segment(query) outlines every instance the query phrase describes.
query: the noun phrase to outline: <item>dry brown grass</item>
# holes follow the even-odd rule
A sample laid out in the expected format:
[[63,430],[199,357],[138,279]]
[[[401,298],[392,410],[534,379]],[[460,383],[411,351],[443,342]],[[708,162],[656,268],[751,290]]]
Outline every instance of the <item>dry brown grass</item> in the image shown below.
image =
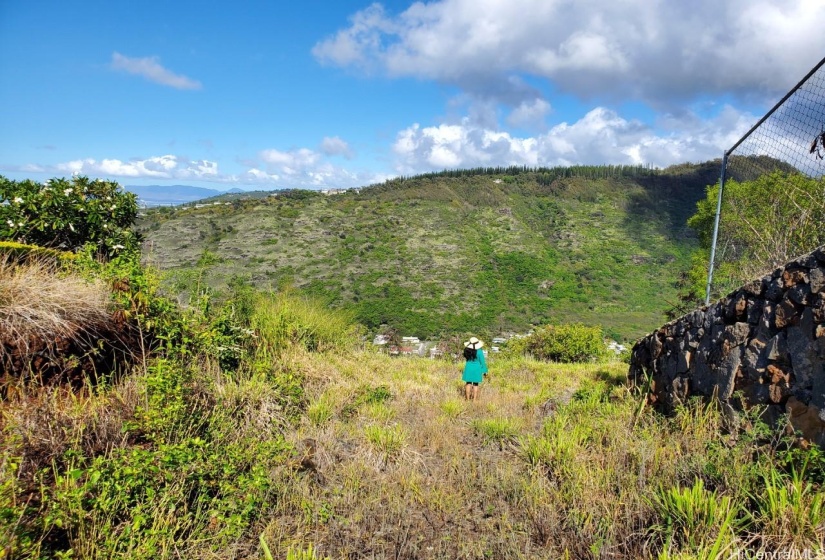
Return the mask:
[[118,346],[122,354],[128,353],[125,342],[129,328],[113,315],[114,308],[110,291],[103,281],[57,270],[52,263],[42,260],[30,260],[23,264],[16,264],[12,259],[0,260],[0,363],[7,375],[4,385],[8,384],[11,378],[20,378],[34,373],[45,377],[80,369],[87,375],[95,373],[95,358],[87,359],[92,354],[105,355]]
[[51,340],[62,338],[70,339],[83,333],[92,333],[98,330],[103,330],[111,325],[111,306],[110,293],[104,283],[69,274],[59,275],[54,270],[54,266],[44,262],[33,262],[18,266],[4,259],[0,264],[0,322],[3,326],[3,337],[5,343],[15,347],[26,346],[32,339]]

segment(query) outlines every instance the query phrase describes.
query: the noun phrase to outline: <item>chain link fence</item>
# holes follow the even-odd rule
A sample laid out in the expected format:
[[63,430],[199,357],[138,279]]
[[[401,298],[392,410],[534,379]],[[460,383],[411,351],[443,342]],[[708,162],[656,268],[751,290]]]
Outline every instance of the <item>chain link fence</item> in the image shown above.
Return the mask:
[[825,58],[778,103],[724,155],[720,182],[717,188],[717,205],[710,252],[710,263],[706,291],[706,303],[729,292],[747,281],[765,274],[779,266],[825,243]]

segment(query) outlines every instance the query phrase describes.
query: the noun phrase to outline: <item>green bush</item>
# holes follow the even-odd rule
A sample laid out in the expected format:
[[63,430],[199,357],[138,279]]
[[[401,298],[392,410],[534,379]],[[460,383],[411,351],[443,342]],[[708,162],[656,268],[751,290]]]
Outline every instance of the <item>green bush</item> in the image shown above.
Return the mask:
[[600,327],[591,327],[580,324],[569,324],[556,326],[550,325],[539,327],[531,334],[523,339],[516,341],[512,348],[517,348],[523,353],[529,354],[538,359],[550,361],[571,363],[592,361],[603,359],[607,353],[602,331]]
[[61,178],[38,183],[31,180],[13,181],[0,175],[0,239],[71,251],[76,251],[88,244],[93,244],[99,256],[107,258],[139,247],[139,237],[130,229],[136,220],[138,208],[136,195],[123,191],[116,182],[98,180],[80,176],[69,179]]

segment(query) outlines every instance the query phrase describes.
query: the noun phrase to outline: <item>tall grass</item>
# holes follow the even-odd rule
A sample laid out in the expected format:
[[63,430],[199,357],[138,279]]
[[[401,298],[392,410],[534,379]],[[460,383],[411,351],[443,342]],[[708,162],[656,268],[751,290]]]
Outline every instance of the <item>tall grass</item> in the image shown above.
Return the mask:
[[344,311],[328,309],[318,301],[299,296],[290,292],[270,293],[257,296],[250,324],[259,337],[257,348],[259,355],[266,359],[274,359],[288,348],[299,347],[309,351],[327,352],[349,348],[357,341],[359,333],[351,315]]
[[804,478],[804,470],[794,470],[789,474],[785,475],[775,470],[768,470],[763,475],[763,487],[751,496],[756,505],[755,510],[749,513],[766,546],[778,548],[801,548],[811,542],[825,541],[825,494]]
[[690,488],[670,488],[657,490],[652,499],[653,506],[660,518],[664,520],[664,524],[654,526],[653,530],[664,536],[668,547],[674,544],[678,547],[694,550],[711,543],[717,542],[720,538],[730,540],[733,535],[730,531],[738,514],[739,506],[735,504],[730,496],[717,496],[716,492],[705,489],[702,479],[698,479]]

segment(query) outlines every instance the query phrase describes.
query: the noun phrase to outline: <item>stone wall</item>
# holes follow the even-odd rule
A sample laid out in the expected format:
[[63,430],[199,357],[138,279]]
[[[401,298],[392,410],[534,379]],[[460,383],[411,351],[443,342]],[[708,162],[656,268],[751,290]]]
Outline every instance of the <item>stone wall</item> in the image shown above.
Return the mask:
[[652,375],[648,399],[655,407],[668,411],[691,396],[716,397],[728,408],[738,409],[755,405],[765,405],[765,417],[772,422],[787,412],[792,425],[808,439],[825,447],[825,246],[780,268],[772,273],[745,285],[711,306],[701,308],[667,324],[637,342],[632,350],[629,378],[631,384],[644,388]]

